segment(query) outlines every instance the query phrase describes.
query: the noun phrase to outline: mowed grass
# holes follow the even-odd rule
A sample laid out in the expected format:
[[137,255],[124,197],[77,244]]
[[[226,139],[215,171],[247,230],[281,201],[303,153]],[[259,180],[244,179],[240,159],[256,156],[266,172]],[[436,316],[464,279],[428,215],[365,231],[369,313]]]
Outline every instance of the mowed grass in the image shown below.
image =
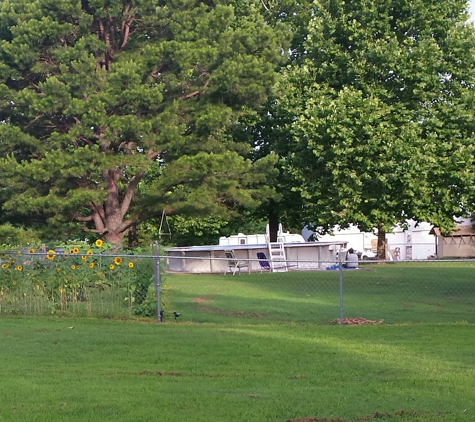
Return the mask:
[[[451,279],[437,277],[439,290],[437,309],[447,309],[448,318],[427,311],[435,297],[423,297],[428,280],[420,279],[421,285],[411,290],[412,300],[401,306],[401,297],[391,303],[388,290],[397,295],[397,283],[418,273],[417,267],[398,266],[399,276],[393,279],[395,269],[391,265],[344,274],[353,284],[353,290],[348,286],[345,302],[352,301],[358,312],[351,317],[368,317],[363,309],[373,309],[378,316],[389,306],[396,320],[399,308],[417,318],[412,321],[356,326],[340,326],[329,322],[339,316],[338,279],[334,286],[335,273],[242,274],[234,276],[168,276],[164,277],[165,323],[159,324],[148,321],[125,321],[93,318],[29,317],[0,318],[0,421],[263,421],[312,420],[357,421],[366,420],[389,421],[475,421],[475,389],[474,326],[456,307],[469,305],[471,293],[456,295],[472,272],[469,264],[450,270]],[[382,296],[389,305],[375,304],[373,295]],[[369,289],[378,278],[382,290]],[[431,319],[419,323],[418,318],[428,313]],[[171,313],[175,310],[181,314],[176,323]],[[436,272],[443,275],[446,267],[441,267]]]
[[[340,317],[340,275],[338,271],[292,272],[284,273],[260,273],[228,275],[168,275],[164,281],[165,296],[169,303],[168,308],[175,307],[177,311],[182,311],[183,319],[196,322],[243,321],[250,323],[286,322],[327,324]],[[343,271],[343,318],[362,318],[389,323],[424,323],[475,322],[475,262],[429,262],[390,264],[363,264],[359,270]]]

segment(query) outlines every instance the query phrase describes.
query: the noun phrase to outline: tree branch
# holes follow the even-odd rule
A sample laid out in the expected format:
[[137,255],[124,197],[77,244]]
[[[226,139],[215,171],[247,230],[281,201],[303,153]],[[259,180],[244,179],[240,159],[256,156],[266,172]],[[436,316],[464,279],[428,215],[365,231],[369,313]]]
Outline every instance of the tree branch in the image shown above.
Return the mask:
[[191,98],[205,92],[205,89],[209,86],[210,82],[208,79],[204,85],[202,90],[197,90],[193,92],[188,94],[178,98],[180,99],[178,100],[182,100]]
[[75,217],[75,220],[81,222],[86,222],[93,221],[93,216],[91,215],[89,216],[83,217],[81,216]]
[[104,226],[105,218],[105,212],[103,207],[101,204],[97,204],[93,202],[92,201],[91,207],[92,205],[93,213],[96,212],[99,217],[103,222],[102,226]]
[[[119,48],[121,49],[124,48],[128,41],[130,34],[130,27],[133,22],[134,22],[134,18],[130,15],[127,20],[123,20],[121,24],[121,36],[122,40]],[[124,15],[128,14],[130,10],[130,6],[128,4],[124,9]]]
[[118,231],[119,232],[126,232],[138,221],[135,219],[130,219],[125,221],[119,226]]
[[122,202],[120,212],[123,219],[128,210],[130,206],[130,204],[133,198],[135,189],[140,181],[143,177],[145,173],[145,170],[141,170],[135,175],[129,183],[126,189],[124,197]]
[[91,229],[85,226],[82,226],[82,230],[86,231],[84,232],[89,232],[96,233],[102,235],[108,232],[109,230],[105,228],[101,230],[102,229]]
[[150,148],[147,154],[148,158],[151,160],[155,159],[162,151],[154,151],[152,150],[154,149]]

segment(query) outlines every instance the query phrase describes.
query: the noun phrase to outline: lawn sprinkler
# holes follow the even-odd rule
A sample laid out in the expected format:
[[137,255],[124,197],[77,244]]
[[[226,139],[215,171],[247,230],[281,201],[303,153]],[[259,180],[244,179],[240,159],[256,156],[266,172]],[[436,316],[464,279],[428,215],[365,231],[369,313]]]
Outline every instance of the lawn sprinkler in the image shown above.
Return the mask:
[[175,321],[177,321],[177,319],[180,315],[180,313],[174,311],[173,314],[175,318]]
[[159,321],[162,322],[163,322],[164,311],[162,310],[160,310],[159,315]]

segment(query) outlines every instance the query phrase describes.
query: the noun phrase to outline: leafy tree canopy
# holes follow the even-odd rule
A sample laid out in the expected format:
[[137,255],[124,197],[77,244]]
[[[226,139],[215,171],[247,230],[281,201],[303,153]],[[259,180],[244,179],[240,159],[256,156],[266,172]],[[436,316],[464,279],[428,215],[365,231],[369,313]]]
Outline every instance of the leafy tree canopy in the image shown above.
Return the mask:
[[[5,196],[2,211],[13,214],[46,216],[50,222],[76,220],[108,242],[119,243],[131,226],[166,206],[170,211],[195,207],[204,212],[233,209],[237,204],[254,205],[273,192],[257,189],[272,173],[274,158],[270,156],[253,165],[243,158],[249,148],[232,141],[228,128],[237,122],[245,110],[251,110],[267,99],[276,80],[275,66],[283,59],[287,44],[285,31],[281,25],[268,25],[261,15],[259,1],[133,0],[3,0],[0,4],[0,166]],[[145,203],[136,189],[150,170],[158,177],[151,189],[144,189]]]
[[304,221],[329,231],[335,224],[344,227],[352,223],[367,231],[377,227],[382,234],[396,223],[411,218],[420,221],[428,221],[448,230],[453,224],[453,216],[462,214],[470,209],[474,183],[474,140],[475,34],[472,25],[467,23],[466,5],[464,0],[442,1],[438,0],[352,1],[321,0],[314,3],[302,60],[288,69],[281,89],[285,94],[278,102],[279,107],[290,112],[294,120],[290,125],[293,134],[286,147],[286,169],[297,182],[293,189],[304,199]]

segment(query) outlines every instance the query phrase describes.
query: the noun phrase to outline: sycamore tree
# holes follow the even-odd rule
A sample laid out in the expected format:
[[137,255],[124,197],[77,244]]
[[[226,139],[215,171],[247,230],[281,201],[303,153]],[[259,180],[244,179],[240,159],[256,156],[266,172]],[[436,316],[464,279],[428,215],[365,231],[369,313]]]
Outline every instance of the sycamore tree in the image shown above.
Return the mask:
[[356,0],[348,1],[320,0],[315,2],[306,40],[303,60],[288,69],[282,87],[285,94],[279,101],[280,106],[290,111],[294,119],[290,126],[293,133],[287,145],[286,169],[298,182],[293,188],[304,200],[304,221],[327,232],[335,225],[345,227],[353,223],[363,230],[378,229],[378,256],[384,258],[385,232],[398,223],[411,218],[417,221],[428,221],[447,230],[453,226],[453,217],[462,215],[470,209],[474,185],[474,146],[475,34],[472,25],[467,23],[466,4],[464,0]]
[[[286,159],[289,151],[291,132],[289,125],[295,118],[291,111],[281,105],[279,92],[275,92],[257,113],[250,113],[240,119],[239,124],[234,127],[233,139],[246,141],[253,146],[250,156],[252,160],[258,162],[264,157],[271,156],[278,156],[275,167],[278,171],[275,177],[269,182],[276,191],[276,195],[263,202],[259,207],[254,209],[249,216],[256,220],[267,219],[269,225],[270,239],[276,242],[279,223],[283,223],[287,229],[300,231],[302,220],[302,210],[303,202],[300,193],[292,189],[298,182],[290,172],[285,171]],[[262,0],[262,12],[264,17],[269,24],[284,23],[289,29],[290,38],[289,53],[286,61],[281,64],[280,73],[289,65],[299,63],[305,56],[308,25],[312,15],[313,0],[297,1],[293,0],[266,1]]]
[[[0,167],[2,174],[2,214],[46,217],[48,222],[76,221],[108,242],[120,243],[129,229],[155,212],[197,209],[202,213],[236,209],[240,205],[252,206],[271,195],[271,189],[262,188],[272,174],[274,158],[268,155],[255,163],[244,159],[250,148],[232,140],[228,128],[237,122],[241,115],[265,102],[276,80],[276,67],[286,53],[285,32],[279,25],[268,25],[260,15],[260,1],[129,0],[4,0],[0,2]],[[149,186],[139,189],[150,172]]]

